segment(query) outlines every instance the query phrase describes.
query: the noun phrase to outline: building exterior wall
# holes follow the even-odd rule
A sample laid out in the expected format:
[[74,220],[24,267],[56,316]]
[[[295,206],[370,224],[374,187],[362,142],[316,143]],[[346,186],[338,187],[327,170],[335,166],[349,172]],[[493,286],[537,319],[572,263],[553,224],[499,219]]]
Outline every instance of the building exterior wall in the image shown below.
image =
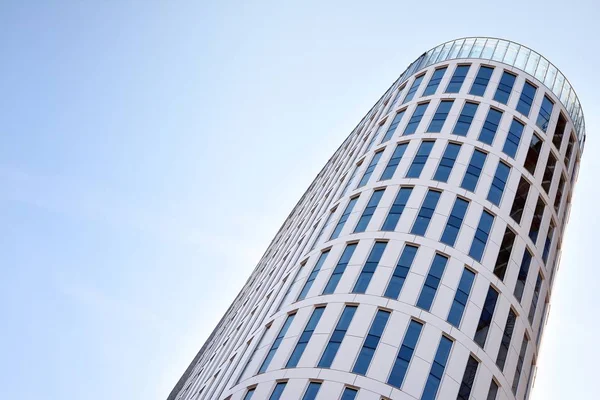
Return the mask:
[[[286,220],[239,295],[169,397],[176,400],[241,399],[270,399],[277,383],[286,382],[281,399],[310,399],[309,383],[320,383],[316,399],[340,399],[345,388],[357,390],[356,399],[527,399],[532,380],[553,283],[585,135],[584,117],[574,92],[562,93],[568,83],[557,84],[558,70],[534,52],[529,53],[537,65],[514,66],[520,52],[511,63],[493,50],[518,44],[491,39],[475,38],[446,43],[424,54],[408,68],[372,108],[326,164]],[[330,367],[318,367],[321,357],[335,330],[345,306],[357,306]],[[408,245],[418,247],[398,296],[385,295],[393,275],[402,276],[397,263]],[[446,182],[433,179],[449,142],[461,146]],[[322,294],[348,244],[357,244],[333,293]],[[394,204],[400,188],[412,188],[394,230],[382,230],[390,211],[402,208]],[[418,177],[405,177],[423,141],[435,141]],[[466,101],[478,104],[466,136],[453,133]],[[498,205],[488,199],[491,186],[503,186],[495,176],[500,161],[510,168]],[[463,275],[474,275],[471,287],[461,285],[460,302],[466,304],[457,324],[448,322]],[[384,190],[363,233],[354,231],[375,190]],[[505,70],[516,77],[506,105],[494,99]],[[528,116],[516,110],[526,81],[537,87]],[[427,132],[441,101],[454,100],[439,132]],[[379,309],[390,314],[378,342],[368,333]],[[365,343],[376,346],[366,372],[356,372],[355,365]],[[516,218],[514,204],[522,177],[530,184],[520,219]],[[458,66],[470,65],[458,93],[445,93]],[[398,145],[407,144],[392,177],[380,179]],[[398,357],[409,358],[398,365],[409,365],[400,386],[389,381]],[[419,104],[429,103],[413,134],[404,132]],[[507,139],[515,141],[514,119],[524,125],[514,157],[504,146]],[[538,117],[545,95],[553,104],[545,133]],[[483,75],[478,76],[481,67],[494,68],[482,95],[471,94],[473,84],[484,87]],[[447,67],[435,92],[423,95],[436,69]],[[285,368],[298,342],[308,342],[295,367]],[[422,327],[414,346],[404,340],[412,320]],[[445,363],[440,364],[437,349],[443,336],[452,344]],[[502,113],[492,141],[481,136],[482,128],[490,138],[495,122],[487,119],[490,108]],[[462,220],[450,216],[457,198],[469,202]],[[440,197],[431,213],[422,208],[428,191],[437,191]],[[448,220],[459,229],[453,246],[443,239]],[[448,259],[442,273],[429,276],[436,254]],[[542,139],[536,164],[528,154],[534,134]],[[386,242],[378,263],[368,259],[376,242]],[[431,217],[424,234],[412,234],[415,221]],[[486,154],[482,169],[470,164],[475,149]],[[479,174],[474,190],[464,189],[464,175]],[[512,249],[502,244],[508,227],[515,234]],[[361,274],[371,277],[365,290],[354,290]],[[316,325],[306,327],[316,307],[324,307]],[[497,357],[503,342],[508,346],[503,369]],[[483,336],[481,317],[492,314],[488,332]],[[474,376],[464,377],[470,358],[476,360]],[[411,100],[405,101],[414,81],[424,75]],[[471,250],[474,239],[483,243],[481,258]],[[498,265],[499,252],[508,257],[504,275]],[[497,292],[497,303],[485,306],[489,290]],[[483,214],[494,219],[488,231],[480,222]],[[336,239],[330,237],[341,219],[347,219]],[[396,114],[405,111],[394,131],[389,131]],[[259,370],[270,352],[274,354],[264,372]],[[496,397],[489,392],[492,379],[499,389]],[[531,227],[539,225],[539,234],[532,240]],[[531,263],[522,262],[526,251],[531,253]],[[345,213],[347,205],[357,197],[351,212]],[[431,374],[440,378],[439,387],[432,391],[435,381]],[[555,168],[547,164],[551,154],[556,160]],[[484,336],[483,347],[473,339]],[[517,317],[508,326],[509,312]],[[463,48],[451,56],[458,42]],[[430,308],[422,303],[432,296]],[[279,334],[289,318],[285,335]],[[563,140],[557,139],[564,123]],[[362,179],[368,169],[371,178]]]

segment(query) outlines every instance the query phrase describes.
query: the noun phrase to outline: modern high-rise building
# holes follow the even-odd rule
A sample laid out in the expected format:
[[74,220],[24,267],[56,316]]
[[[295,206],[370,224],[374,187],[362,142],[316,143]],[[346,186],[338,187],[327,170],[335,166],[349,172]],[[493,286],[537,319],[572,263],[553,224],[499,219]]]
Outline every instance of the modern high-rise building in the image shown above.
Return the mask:
[[173,390],[168,400],[340,400],[527,399],[535,372],[541,335],[545,323],[585,136],[584,118],[578,98],[565,76],[542,55],[520,44],[500,39],[479,37],[459,39],[442,44],[419,56],[381,97],[332,156],[289,215],[236,299]]

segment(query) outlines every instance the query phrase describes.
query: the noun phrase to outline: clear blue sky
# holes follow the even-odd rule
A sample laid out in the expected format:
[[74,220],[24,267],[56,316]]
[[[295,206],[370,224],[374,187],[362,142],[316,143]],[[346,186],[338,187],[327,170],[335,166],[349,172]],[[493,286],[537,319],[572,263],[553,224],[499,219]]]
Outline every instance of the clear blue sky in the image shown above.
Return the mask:
[[596,396],[599,318],[597,306],[600,280],[596,259],[599,186],[593,182],[600,172],[598,50],[600,7],[596,1],[411,2],[399,1],[272,1],[268,2],[196,1],[5,1],[0,2],[0,263],[2,275],[0,279],[0,398],[27,400],[163,400],[239,290],[283,220],[324,163],[369,108],[412,60],[429,48],[456,37],[475,35],[499,36],[521,42],[544,54],[564,72],[577,90],[586,114],[588,139],[542,352],[534,400],[589,399]]

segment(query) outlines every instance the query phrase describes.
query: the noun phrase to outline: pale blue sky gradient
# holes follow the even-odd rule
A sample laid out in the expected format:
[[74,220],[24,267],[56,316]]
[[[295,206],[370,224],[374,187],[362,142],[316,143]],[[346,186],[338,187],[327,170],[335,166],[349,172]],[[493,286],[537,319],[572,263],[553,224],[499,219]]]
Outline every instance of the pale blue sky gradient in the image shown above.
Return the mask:
[[521,42],[546,56],[565,73],[579,94],[587,122],[588,138],[541,356],[533,400],[596,399],[599,318],[597,307],[600,283],[597,258],[600,191],[594,181],[600,172],[598,49],[600,7],[596,1],[411,2],[399,1],[272,1],[268,2],[198,1],[7,1],[0,2],[0,225],[0,316],[0,398],[27,400],[163,400],[236,295],[284,219],[334,150],[407,65],[427,49],[453,38],[475,35],[496,36]]

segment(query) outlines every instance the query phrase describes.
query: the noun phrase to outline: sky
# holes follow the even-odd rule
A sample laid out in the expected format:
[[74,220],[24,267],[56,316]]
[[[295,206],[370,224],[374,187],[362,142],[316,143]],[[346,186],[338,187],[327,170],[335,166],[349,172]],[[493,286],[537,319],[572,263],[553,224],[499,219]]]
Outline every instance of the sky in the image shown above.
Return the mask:
[[599,187],[593,181],[600,171],[599,115],[598,47],[600,6],[596,1],[473,1],[450,2],[360,1],[58,1],[0,0],[0,227],[0,358],[0,399],[164,400],[244,283],[284,219],[332,153],[385,90],[416,57],[438,44],[462,36],[496,36],[520,42],[543,54],[562,70],[576,89],[585,112],[588,136],[555,286],[532,400],[588,399],[596,396],[599,318],[597,304],[600,281],[596,255]]

